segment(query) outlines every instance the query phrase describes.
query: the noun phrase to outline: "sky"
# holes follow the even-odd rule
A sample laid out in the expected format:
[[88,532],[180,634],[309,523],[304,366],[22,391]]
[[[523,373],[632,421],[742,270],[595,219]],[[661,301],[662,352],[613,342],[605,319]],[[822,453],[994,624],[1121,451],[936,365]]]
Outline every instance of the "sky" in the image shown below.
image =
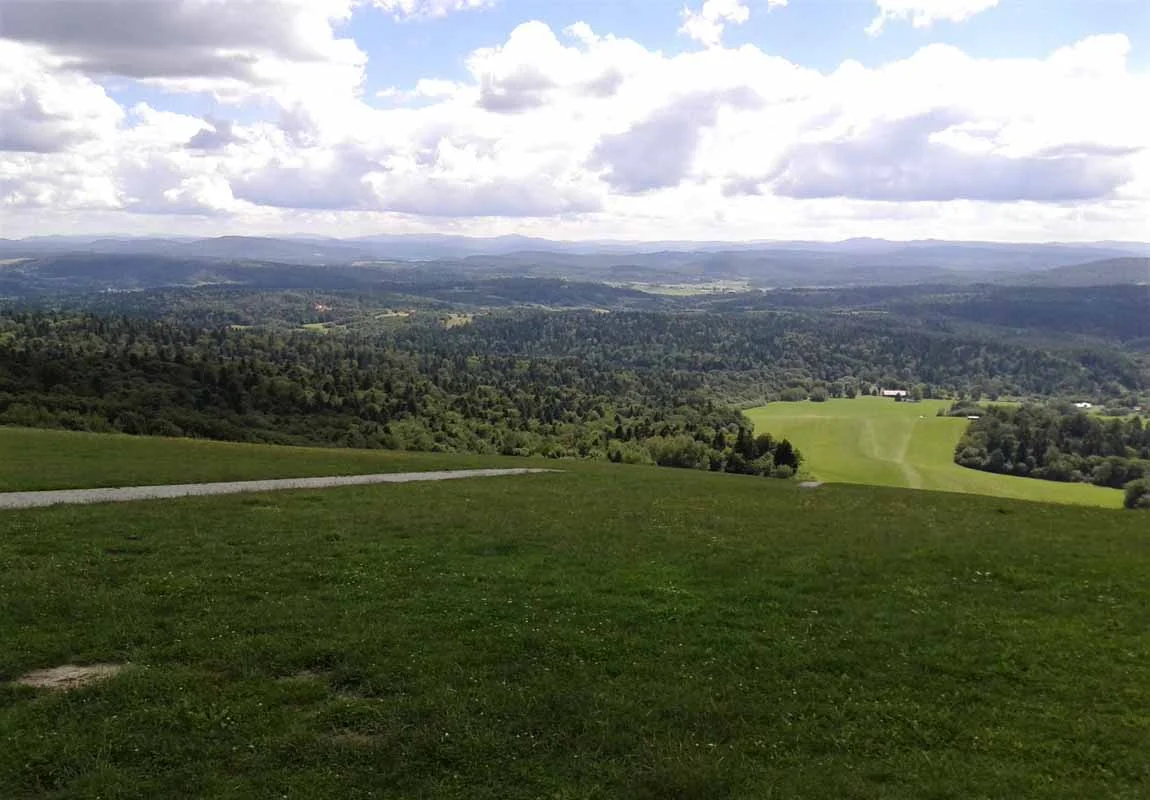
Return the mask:
[[538,236],[558,240],[837,240],[856,237],[998,241],[1150,241],[1150,3],[1145,0],[323,0],[0,0],[0,237],[72,234],[353,236],[408,233]]

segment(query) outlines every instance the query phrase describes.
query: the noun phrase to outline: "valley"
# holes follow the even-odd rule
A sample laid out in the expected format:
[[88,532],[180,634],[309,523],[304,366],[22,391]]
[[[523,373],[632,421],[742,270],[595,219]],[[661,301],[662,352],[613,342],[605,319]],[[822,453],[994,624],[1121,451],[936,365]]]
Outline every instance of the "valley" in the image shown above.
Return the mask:
[[[117,500],[113,502],[0,509],[0,796],[7,797],[620,797],[1134,796],[1142,785],[1149,659],[1144,656],[1150,543],[1142,510],[1124,510],[1124,490],[1090,485],[1096,474],[1126,481],[1148,461],[1139,421],[1122,440],[1075,419],[1073,402],[1090,401],[1089,419],[1140,421],[1150,385],[1150,316],[1138,282],[1069,288],[1017,280],[883,285],[863,270],[856,285],[818,286],[819,249],[782,265],[800,286],[764,288],[745,267],[775,258],[760,254],[455,256],[435,263],[277,263],[221,258],[228,239],[207,259],[192,242],[155,252],[42,253],[0,267],[0,491],[64,493],[11,502]],[[984,408],[1007,402],[1061,431],[1060,447],[1083,449],[1064,483],[959,466],[955,447]],[[970,446],[974,466],[1028,463],[1010,438],[992,427]],[[1029,276],[1050,250],[1000,251]],[[960,270],[985,249],[934,248]],[[1128,280],[1128,262],[1070,272]],[[875,395],[892,385],[928,400],[901,403]],[[296,246],[261,243],[251,252],[291,256]]]
[[0,800],[1133,800],[1150,797],[1150,32],[1147,0],[641,0],[0,0]]

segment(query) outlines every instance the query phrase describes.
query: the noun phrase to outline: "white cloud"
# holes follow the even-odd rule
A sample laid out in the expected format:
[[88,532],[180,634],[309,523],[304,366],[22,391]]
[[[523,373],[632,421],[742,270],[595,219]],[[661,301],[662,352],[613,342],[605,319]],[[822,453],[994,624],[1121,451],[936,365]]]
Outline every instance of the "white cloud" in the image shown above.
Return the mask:
[[264,93],[297,96],[351,90],[360,83],[366,57],[351,39],[335,37],[334,25],[347,20],[359,0],[0,0],[2,38],[43,49],[61,65],[94,79],[117,75],[172,91],[204,91],[233,102]]
[[[1124,35],[1090,36],[1041,58],[977,59],[950,45],[930,45],[903,59],[869,67],[848,60],[829,73],[809,69],[749,45],[664,53],[578,22],[559,32],[539,20],[518,25],[504,40],[464,55],[462,77],[428,73],[367,100],[361,91],[365,57],[354,40],[337,38],[337,23],[352,1],[250,0],[275,6],[296,21],[264,32],[220,32],[188,10],[193,30],[159,30],[173,52],[165,59],[126,36],[97,25],[89,36],[23,22],[21,42],[0,38],[0,195],[6,235],[98,224],[123,230],[276,232],[302,228],[335,234],[389,230],[524,233],[561,237],[839,238],[853,235],[1066,238],[1143,238],[1150,205],[1150,123],[1138,101],[1150,94],[1150,76],[1131,67]],[[178,113],[145,104],[122,110],[101,86],[103,68],[123,61],[116,74],[138,73],[176,93],[206,87],[225,100],[209,117]],[[200,13],[207,0],[184,0],[176,5]],[[324,21],[317,30],[295,31],[308,18]]]
[[[678,32],[708,47],[717,47],[721,45],[726,26],[743,24],[750,19],[750,9],[746,0],[704,0],[697,11],[685,6],[681,12],[682,24]],[[789,0],[766,0],[767,9],[786,6]]]
[[238,144],[243,140],[234,132],[234,124],[229,119],[218,119],[209,117],[204,119],[204,126],[188,140],[186,147],[206,151],[217,150],[232,144]]
[[797,198],[844,197],[863,200],[915,201],[981,200],[991,202],[1026,201],[1056,203],[1096,200],[1108,197],[1132,178],[1131,166],[1124,158],[1133,154],[1133,150],[1085,145],[1068,145],[1015,157],[996,150],[992,142],[973,138],[974,147],[955,146],[937,134],[953,131],[967,121],[961,113],[946,109],[937,109],[902,119],[872,123],[868,128],[826,141],[798,143],[787,150],[770,182],[775,194]]
[[887,22],[895,20],[909,20],[914,28],[927,28],[939,21],[962,22],[974,16],[997,6],[999,0],[875,0],[878,8],[878,14],[866,29],[867,34],[874,36],[880,33]]
[[533,217],[550,217],[599,211],[602,206],[601,197],[594,190],[574,184],[556,183],[541,175],[498,176],[467,180],[451,177],[409,175],[391,179],[384,178],[377,181],[373,187],[381,210],[434,218]]
[[180,181],[179,185],[164,191],[162,195],[162,210],[167,213],[181,213],[207,215],[219,215],[239,211],[243,208],[244,204],[235,198],[230,183],[220,176],[205,175],[186,178]]
[[599,37],[584,22],[569,27],[565,33],[576,42],[573,46],[564,45],[545,22],[532,21],[517,26],[502,45],[477,50],[468,57],[466,64],[478,91],[477,104],[486,110],[497,113],[512,113],[542,108],[555,102],[578,103],[581,98],[606,98],[614,95],[628,76],[642,72],[652,61],[653,55],[634,42],[613,37]]
[[106,137],[115,130],[123,114],[120,108],[99,85],[83,76],[59,70],[53,59],[39,49],[0,40],[0,151],[15,151],[45,153],[60,151]]
[[695,160],[703,130],[715,123],[723,106],[743,108],[758,106],[759,98],[751,92],[718,92],[686,96],[657,110],[647,118],[638,121],[624,132],[603,137],[595,146],[590,166],[604,169],[607,182],[621,193],[634,194],[676,187],[687,177]]
[[708,47],[715,47],[721,44],[722,36],[727,25],[737,25],[746,22],[750,16],[750,10],[742,0],[704,0],[703,4],[697,12],[685,7],[682,12],[683,23],[678,31]]
[[[683,22],[679,29],[680,33],[706,47],[719,47],[722,43],[722,35],[727,29],[727,25],[741,25],[752,18],[748,0],[703,0],[703,4],[697,11],[684,6],[680,14]],[[781,8],[787,4],[787,0],[766,0],[767,9]]]
[[495,5],[496,0],[370,0],[375,6],[399,19],[414,18],[433,18],[445,16],[449,13],[487,8]]

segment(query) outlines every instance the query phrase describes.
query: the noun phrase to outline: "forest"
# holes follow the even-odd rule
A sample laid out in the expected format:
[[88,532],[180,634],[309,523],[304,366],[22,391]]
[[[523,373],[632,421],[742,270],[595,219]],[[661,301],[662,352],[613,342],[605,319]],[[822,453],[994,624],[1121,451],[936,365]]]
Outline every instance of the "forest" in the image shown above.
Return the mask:
[[[1101,343],[1064,342],[1056,348],[849,305],[788,293],[774,310],[628,309],[642,293],[549,280],[487,280],[450,286],[435,279],[435,295],[324,291],[302,288],[263,292],[223,287],[104,293],[50,304],[14,304],[0,311],[0,423],[249,441],[604,459],[786,477],[798,470],[802,458],[789,443],[754,430],[739,409],[779,400],[858,396],[885,386],[906,386],[918,396],[974,400],[1013,397],[1091,396],[1132,405],[1146,389],[1146,364],[1140,355]],[[610,309],[524,308],[525,298],[565,299],[580,303],[613,300]],[[519,307],[485,309],[473,303],[497,296]],[[878,299],[861,289],[851,302],[861,306]],[[887,302],[908,302],[919,295],[894,292]]]
[[788,441],[753,434],[749,421],[735,408],[714,403],[697,377],[665,368],[625,369],[573,356],[527,357],[511,348],[477,347],[468,339],[438,325],[416,325],[373,336],[192,327],[132,318],[18,313],[0,321],[0,423],[85,430],[237,440],[436,451],[594,458],[790,478],[800,466],[801,456]]
[[1020,406],[991,405],[981,409],[956,446],[955,461],[962,466],[993,472],[1063,482],[1086,482],[1119,489],[1150,476],[1150,425],[1135,415],[1124,418],[1094,416],[1069,406],[1027,404]]

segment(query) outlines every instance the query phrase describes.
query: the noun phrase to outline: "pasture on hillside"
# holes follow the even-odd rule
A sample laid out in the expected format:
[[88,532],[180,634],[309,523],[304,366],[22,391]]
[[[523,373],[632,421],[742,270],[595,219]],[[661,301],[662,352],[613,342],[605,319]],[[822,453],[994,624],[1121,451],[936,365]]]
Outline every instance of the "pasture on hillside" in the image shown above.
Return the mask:
[[[789,481],[598,463],[572,463],[568,472],[522,477],[0,512],[0,797],[534,798],[1134,797],[1146,787],[1150,692],[1150,537],[1137,513],[839,484],[808,492]],[[111,678],[64,694],[15,684],[20,675],[66,664],[127,665]],[[124,440],[111,437],[106,460],[114,471]],[[166,474],[185,481],[204,469],[193,462],[182,476],[172,460]],[[252,460],[275,466],[264,449],[253,448]]]
[[524,467],[525,459],[387,451],[259,445],[178,438],[150,437],[8,427],[0,426],[0,492],[205,482],[214,482],[493,467]]
[[853,399],[834,399],[823,402],[777,402],[745,412],[754,423],[757,430],[789,438],[804,455],[803,471],[822,481],[935,490],[1056,503],[1121,508],[1123,495],[1120,490],[995,474],[961,467],[954,463],[954,448],[969,422],[965,418],[937,417],[938,410],[950,407],[950,401],[929,400],[918,403],[902,403],[887,399],[867,396]]

